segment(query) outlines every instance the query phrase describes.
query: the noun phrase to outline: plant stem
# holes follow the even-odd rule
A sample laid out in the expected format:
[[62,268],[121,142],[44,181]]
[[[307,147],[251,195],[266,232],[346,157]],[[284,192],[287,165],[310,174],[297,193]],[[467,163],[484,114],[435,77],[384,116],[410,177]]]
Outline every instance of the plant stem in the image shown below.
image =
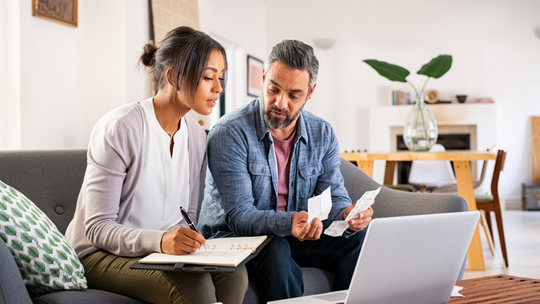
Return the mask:
[[417,97],[419,96],[418,93],[417,89],[415,87],[411,82],[407,81],[407,83],[411,85],[414,90]]
[[426,80],[426,81],[423,86],[421,91],[423,94],[426,85],[429,80],[431,77],[428,77]]

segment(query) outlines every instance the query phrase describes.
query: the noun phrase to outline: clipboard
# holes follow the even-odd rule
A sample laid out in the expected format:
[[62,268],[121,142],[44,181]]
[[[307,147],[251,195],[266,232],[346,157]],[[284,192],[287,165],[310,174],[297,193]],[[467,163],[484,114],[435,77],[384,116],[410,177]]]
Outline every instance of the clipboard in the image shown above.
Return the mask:
[[259,254],[260,251],[273,239],[273,235],[267,235],[267,237],[254,251],[235,267],[227,266],[199,265],[195,264],[181,263],[153,264],[149,264],[136,262],[128,267],[131,269],[156,270],[170,272],[202,273],[206,272],[211,273],[220,273],[218,272],[234,273],[235,272],[249,261]]

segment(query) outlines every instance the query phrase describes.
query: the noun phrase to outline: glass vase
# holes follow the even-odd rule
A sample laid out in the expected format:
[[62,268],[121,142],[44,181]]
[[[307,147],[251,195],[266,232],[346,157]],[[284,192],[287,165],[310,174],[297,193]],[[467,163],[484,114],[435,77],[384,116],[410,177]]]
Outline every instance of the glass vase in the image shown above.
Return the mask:
[[436,143],[438,135],[438,131],[435,118],[430,108],[424,102],[424,95],[422,91],[417,98],[416,104],[414,104],[407,118],[403,132],[403,139],[405,144],[410,151],[427,151]]

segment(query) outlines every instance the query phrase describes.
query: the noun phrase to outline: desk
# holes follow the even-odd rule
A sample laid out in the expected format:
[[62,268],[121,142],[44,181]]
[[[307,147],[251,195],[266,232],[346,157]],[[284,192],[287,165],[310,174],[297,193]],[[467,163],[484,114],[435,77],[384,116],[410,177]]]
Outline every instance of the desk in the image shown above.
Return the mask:
[[[477,210],[470,165],[470,161],[485,160],[496,160],[496,155],[490,152],[464,151],[440,152],[421,152],[399,151],[400,152],[382,153],[342,153],[341,157],[349,161],[356,162],[357,166],[369,176],[372,177],[373,169],[373,162],[376,160],[386,160],[384,184],[392,184],[395,164],[396,161],[433,160],[446,160],[453,161],[454,170],[456,175],[458,194],[466,200],[470,211]],[[481,271],[485,269],[478,226],[474,233],[468,253],[469,266],[471,270],[477,271]]]
[[447,303],[452,304],[479,303],[540,303],[540,280],[504,275],[496,275],[480,278],[463,280],[456,282],[456,285],[464,288],[459,292],[466,298],[453,298]]

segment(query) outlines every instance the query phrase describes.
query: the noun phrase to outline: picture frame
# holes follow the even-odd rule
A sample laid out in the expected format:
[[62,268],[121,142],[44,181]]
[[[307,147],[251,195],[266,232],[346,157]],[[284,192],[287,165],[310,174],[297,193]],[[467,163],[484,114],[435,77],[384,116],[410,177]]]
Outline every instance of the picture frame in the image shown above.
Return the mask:
[[38,17],[44,18],[46,19],[76,27],[78,26],[78,0],[32,0],[32,15]]
[[264,65],[262,60],[260,60],[252,56],[248,55],[247,58],[247,95],[254,97],[259,97],[261,93],[262,89],[262,74]]

